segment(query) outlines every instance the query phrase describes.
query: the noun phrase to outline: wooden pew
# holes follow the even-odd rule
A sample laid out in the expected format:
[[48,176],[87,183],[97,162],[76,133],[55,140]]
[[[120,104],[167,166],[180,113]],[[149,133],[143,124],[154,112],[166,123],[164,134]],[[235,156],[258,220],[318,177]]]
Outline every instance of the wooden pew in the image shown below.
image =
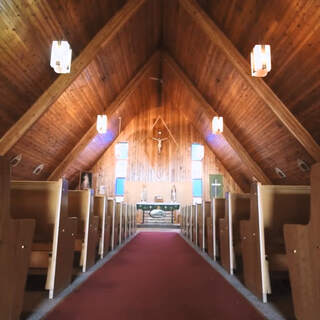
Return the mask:
[[191,218],[192,238],[192,242],[196,245],[198,245],[198,214],[197,216],[198,209],[198,205],[192,205],[191,210]]
[[112,246],[112,250],[113,250],[119,245],[120,237],[120,218],[122,210],[122,206],[120,202],[115,202],[114,210],[113,215],[113,233],[112,240],[113,238]]
[[245,285],[259,298],[264,302],[267,302],[267,294],[271,293],[270,276],[270,271],[278,271],[282,272],[288,270],[288,263],[285,250],[283,227],[286,224],[307,224],[309,219],[310,195],[310,186],[285,186],[263,185],[259,183],[252,183],[251,189],[250,220],[240,222],[240,234],[242,241],[243,271],[244,281]]
[[192,240],[192,206],[190,205],[188,205],[186,209],[187,220],[186,224],[187,232],[187,237],[191,242]]
[[46,275],[46,282],[45,289],[49,291],[49,298],[51,299],[71,283],[75,234],[77,222],[77,218],[68,218],[68,184],[66,180],[61,179],[58,181],[11,181],[10,188],[11,192],[10,201],[12,217],[19,219],[24,218],[28,218],[35,219],[36,225],[31,254],[29,273],[42,274]]
[[68,211],[70,216],[77,217],[79,221],[77,227],[75,246],[75,251],[80,253],[80,258],[79,265],[82,269],[82,272],[85,272],[91,267],[95,264],[96,252],[99,240],[98,232],[99,224],[99,216],[95,216],[93,211],[94,205],[94,197],[92,188],[85,190],[69,190],[68,195],[69,207]]
[[284,224],[284,234],[286,251],[292,295],[294,307],[295,315],[298,319],[313,320],[319,319],[320,311],[320,163],[316,163],[311,170],[311,189],[310,218],[307,225],[297,224]]
[[0,311],[1,319],[8,320],[16,320],[20,318],[20,314],[22,310],[25,287],[29,265],[32,245],[35,227],[35,219],[12,219],[10,212],[10,170],[8,161],[4,158],[0,156],[0,282],[1,286],[0,291]]
[[111,222],[111,226],[110,245],[110,250],[113,250],[115,246],[115,231],[114,233],[115,221],[116,203],[114,198],[108,198],[107,215]]
[[220,256],[219,251],[220,242],[219,240],[220,232],[219,223],[219,219],[223,218],[225,214],[225,199],[215,198],[213,198],[211,204],[211,216],[207,216],[207,235],[208,251],[208,255],[211,257],[216,261],[219,256]]
[[106,197],[107,196],[100,195],[96,195],[94,198],[94,215],[99,217],[99,250],[98,252],[101,259],[108,253],[110,247],[111,225],[112,219],[108,214],[108,201]]
[[198,216],[199,234],[198,238],[199,246],[203,252],[208,250],[208,244],[207,240],[208,238],[206,224],[207,220],[210,216],[211,203],[212,202],[208,201],[202,203],[202,205],[198,207]]
[[233,193],[227,192],[225,202],[225,217],[219,220],[220,236],[220,243],[221,265],[231,274],[233,274],[236,267],[237,261],[240,262],[239,256],[241,256],[241,249],[240,224],[240,220],[248,220],[250,215],[250,194]]

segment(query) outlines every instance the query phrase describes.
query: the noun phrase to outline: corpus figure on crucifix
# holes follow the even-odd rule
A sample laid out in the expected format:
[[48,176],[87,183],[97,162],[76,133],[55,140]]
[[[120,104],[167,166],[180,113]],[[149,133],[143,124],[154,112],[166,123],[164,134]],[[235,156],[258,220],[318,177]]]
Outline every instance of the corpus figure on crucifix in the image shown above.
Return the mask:
[[166,138],[161,138],[163,139],[159,138],[155,138],[153,137],[152,139],[158,142],[158,154],[162,153],[161,152],[162,146],[162,141],[164,141],[168,139]]

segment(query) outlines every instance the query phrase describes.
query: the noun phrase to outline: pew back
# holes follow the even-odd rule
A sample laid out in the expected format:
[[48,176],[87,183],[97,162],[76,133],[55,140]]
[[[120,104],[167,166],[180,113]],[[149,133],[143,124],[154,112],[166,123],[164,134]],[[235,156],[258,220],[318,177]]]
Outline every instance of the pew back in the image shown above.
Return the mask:
[[94,197],[92,188],[85,190],[69,190],[68,194],[69,206],[68,213],[69,211],[69,216],[74,216],[79,219],[78,228],[76,238],[82,242],[80,265],[82,267],[82,271],[85,272],[89,268],[94,265],[95,261],[96,252],[96,248],[98,241],[98,231],[99,217],[94,216],[93,207],[93,203]]
[[212,250],[208,250],[209,255],[213,256],[213,259],[216,260],[218,256],[219,248],[220,231],[219,224],[219,220],[223,218],[225,214],[225,199],[212,198],[212,203],[212,239],[213,243],[212,246]]
[[[34,248],[31,258],[31,267],[40,267],[48,268],[47,275],[46,289],[49,290],[49,298],[53,298],[53,296],[63,289],[70,283],[72,274],[72,263],[74,239],[73,235],[76,222],[68,219],[68,184],[66,180],[61,179],[58,181],[11,181],[10,188],[11,194],[10,199],[11,213],[14,218],[19,219],[28,218],[35,219],[36,223],[33,248]],[[51,250],[52,252],[51,258],[48,257]]]
[[94,207],[93,211],[95,216],[99,216],[99,253],[101,260],[108,249],[106,246],[107,244],[107,229],[106,231],[107,225],[107,200],[105,196],[101,195],[96,195],[94,198]]

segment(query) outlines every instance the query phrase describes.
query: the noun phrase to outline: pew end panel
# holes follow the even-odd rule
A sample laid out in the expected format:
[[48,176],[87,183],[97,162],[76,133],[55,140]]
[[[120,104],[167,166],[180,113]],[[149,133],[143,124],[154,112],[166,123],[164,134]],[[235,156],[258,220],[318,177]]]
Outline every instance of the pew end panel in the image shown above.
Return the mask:
[[[0,261],[2,262],[0,265],[0,281],[1,285],[0,296],[0,314],[3,319],[18,320],[22,311],[27,277],[30,260],[33,239],[35,227],[35,219],[9,219],[3,231],[3,239],[0,243]],[[3,263],[4,260],[7,263]]]
[[106,197],[101,195],[96,195],[94,198],[94,214],[95,216],[99,216],[99,230],[98,228],[99,234],[99,247],[98,252],[101,259],[104,257],[105,250],[105,246],[106,238],[105,240],[106,234],[106,226],[107,218],[106,220],[107,212],[107,202],[108,204]]
[[87,189],[85,190],[69,190],[68,194],[69,204],[69,217],[78,217],[78,225],[76,237],[76,241],[75,250],[80,252],[80,261],[79,266],[82,267],[82,272],[84,272],[91,266],[95,263],[96,250],[98,233],[98,229],[99,217],[94,216],[93,209],[93,189]]
[[299,319],[313,320],[318,319],[320,312],[320,222],[320,199],[319,195],[320,185],[320,162],[312,166],[311,173],[311,194],[310,219],[308,225],[288,224],[284,225],[284,234],[286,251],[293,302],[295,315]]
[[212,255],[215,262],[220,255],[219,253],[220,241],[220,233],[219,220],[224,218],[225,212],[225,200],[224,198],[220,199],[216,198],[213,198],[212,201],[212,209],[211,207],[212,213],[212,242],[213,240],[212,247]]
[[218,225],[219,225],[220,236],[219,238],[220,248],[220,262],[223,268],[229,273],[231,272],[230,253],[229,231],[228,220],[225,218],[221,219],[220,217]]
[[73,245],[73,239],[67,226],[68,210],[68,181],[61,179],[58,181],[11,181],[10,187],[11,193],[10,201],[12,215],[17,218],[31,218],[36,220],[35,233],[32,248],[29,273],[37,272],[41,272],[47,276],[45,289],[49,291],[49,297],[50,299],[69,284],[71,280],[71,273],[67,274],[72,265],[71,259],[64,259],[73,253],[69,250]]

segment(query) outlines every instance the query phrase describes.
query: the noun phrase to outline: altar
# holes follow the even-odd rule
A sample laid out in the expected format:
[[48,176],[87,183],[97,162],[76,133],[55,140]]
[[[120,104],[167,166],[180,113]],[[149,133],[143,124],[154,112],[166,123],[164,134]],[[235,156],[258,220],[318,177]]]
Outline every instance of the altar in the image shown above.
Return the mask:
[[148,212],[151,217],[155,218],[165,212],[171,212],[171,222],[173,225],[173,215],[174,211],[179,210],[181,204],[177,203],[164,203],[156,202],[150,203],[144,202],[140,202],[136,204],[137,211],[138,210],[142,210],[143,214],[142,223],[144,223],[145,212]]

